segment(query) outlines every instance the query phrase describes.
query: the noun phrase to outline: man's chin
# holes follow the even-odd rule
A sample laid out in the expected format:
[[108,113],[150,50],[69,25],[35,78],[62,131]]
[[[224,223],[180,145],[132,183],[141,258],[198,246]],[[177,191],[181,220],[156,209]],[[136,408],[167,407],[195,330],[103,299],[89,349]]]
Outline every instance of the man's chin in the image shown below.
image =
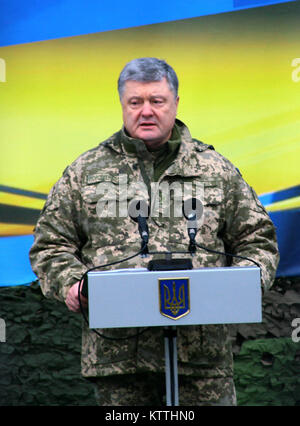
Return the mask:
[[138,138],[144,141],[158,140],[160,135],[153,129],[144,129],[137,132],[138,136]]
[[145,142],[146,144],[150,144],[154,143],[154,144],[163,142],[161,136],[156,134],[156,133],[148,131],[143,131],[145,132],[141,132],[138,136],[138,138]]

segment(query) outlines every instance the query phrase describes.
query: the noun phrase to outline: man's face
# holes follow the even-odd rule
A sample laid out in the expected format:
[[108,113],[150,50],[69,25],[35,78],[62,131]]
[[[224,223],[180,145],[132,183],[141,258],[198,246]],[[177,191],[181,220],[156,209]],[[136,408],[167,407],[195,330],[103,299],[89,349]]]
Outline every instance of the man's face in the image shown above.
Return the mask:
[[122,105],[124,126],[131,137],[143,140],[150,149],[155,149],[167,141],[171,135],[176,116],[179,98],[175,98],[165,78],[160,81],[148,82],[139,82],[130,80],[125,82],[125,88],[121,102]]

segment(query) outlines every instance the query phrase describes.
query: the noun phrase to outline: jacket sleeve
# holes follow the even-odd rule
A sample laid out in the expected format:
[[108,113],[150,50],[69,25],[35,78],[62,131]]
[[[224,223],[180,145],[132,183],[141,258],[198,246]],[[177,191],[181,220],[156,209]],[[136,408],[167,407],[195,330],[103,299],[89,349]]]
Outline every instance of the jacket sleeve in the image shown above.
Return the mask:
[[39,279],[42,291],[45,296],[51,298],[55,298],[61,301],[65,301],[69,288],[80,279],[87,269],[80,259],[80,249],[83,243],[77,223],[78,212],[80,208],[80,203],[79,192],[74,184],[74,177],[65,172],[63,176],[52,188],[36,225],[34,242],[31,248],[29,255],[33,270]]
[[[229,252],[252,259],[260,265],[262,290],[266,291],[272,286],[276,273],[279,260],[279,255],[275,228],[267,212],[259,200],[253,189],[246,183],[238,172],[235,169],[225,190],[225,228],[223,238]],[[253,265],[253,263],[243,259],[232,258],[232,266],[238,266]]]

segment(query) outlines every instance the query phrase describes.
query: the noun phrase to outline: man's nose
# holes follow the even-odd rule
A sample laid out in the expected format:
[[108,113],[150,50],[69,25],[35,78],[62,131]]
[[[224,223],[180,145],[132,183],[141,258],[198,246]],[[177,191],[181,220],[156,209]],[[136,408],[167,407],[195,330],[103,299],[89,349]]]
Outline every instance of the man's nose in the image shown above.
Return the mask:
[[154,115],[153,114],[153,112],[152,107],[150,103],[151,102],[144,102],[142,109],[141,114],[146,117]]

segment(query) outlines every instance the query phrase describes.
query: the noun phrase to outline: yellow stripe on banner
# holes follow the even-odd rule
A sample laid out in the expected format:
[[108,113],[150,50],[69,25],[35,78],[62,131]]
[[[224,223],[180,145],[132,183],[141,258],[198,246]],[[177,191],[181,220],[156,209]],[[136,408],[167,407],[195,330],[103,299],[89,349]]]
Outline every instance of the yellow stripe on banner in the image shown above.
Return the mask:
[[1,237],[10,236],[28,235],[33,234],[34,226],[32,225],[22,225],[14,224],[0,223],[0,233]]
[[4,192],[0,192],[0,203],[3,204],[21,207],[36,209],[40,210],[44,207],[45,200],[32,198],[30,197],[14,194],[12,194]]
[[270,205],[267,205],[266,208],[268,211],[272,212],[291,209],[298,208],[300,208],[300,196],[296,197],[294,197],[290,199],[274,203]]

